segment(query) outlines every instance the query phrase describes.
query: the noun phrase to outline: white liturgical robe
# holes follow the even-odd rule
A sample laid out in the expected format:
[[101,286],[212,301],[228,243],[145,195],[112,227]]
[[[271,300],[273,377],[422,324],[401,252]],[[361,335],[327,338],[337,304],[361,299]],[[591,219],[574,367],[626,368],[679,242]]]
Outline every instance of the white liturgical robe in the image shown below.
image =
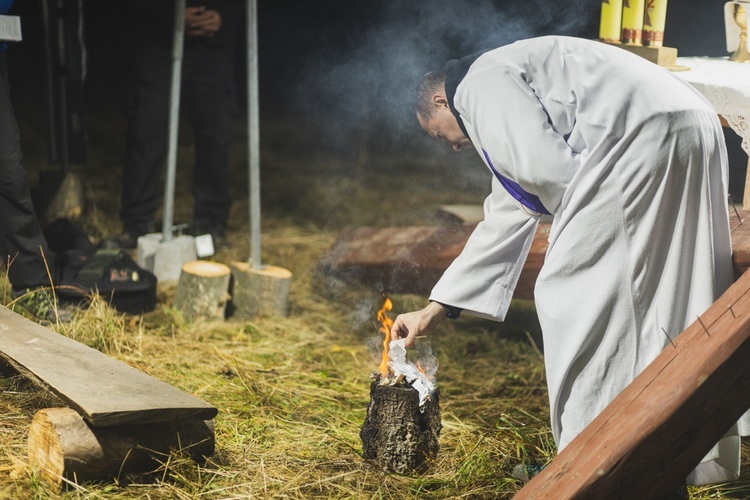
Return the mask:
[[[430,299],[485,317],[503,320],[542,213],[552,214],[548,250],[535,289],[536,306],[542,329],[553,433],[560,451],[585,428],[670,342],[712,304],[733,282],[727,196],[727,159],[722,131],[715,111],[698,92],[666,70],[621,49],[593,41],[566,37],[545,37],[517,42],[482,54],[459,77],[451,107],[479,154],[493,173],[493,188],[484,205],[485,218],[472,234],[463,250],[433,289]],[[687,479],[692,485],[733,480],[739,476],[740,440],[735,426]]]

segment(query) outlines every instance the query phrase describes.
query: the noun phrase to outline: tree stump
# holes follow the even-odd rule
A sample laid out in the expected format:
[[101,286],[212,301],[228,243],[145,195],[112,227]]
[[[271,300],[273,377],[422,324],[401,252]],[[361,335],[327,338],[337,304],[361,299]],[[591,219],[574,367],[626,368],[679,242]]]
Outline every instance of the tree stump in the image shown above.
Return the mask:
[[245,262],[235,262],[230,265],[233,279],[232,294],[233,315],[239,318],[249,319],[259,315],[284,316],[288,315],[288,303],[292,274],[289,270],[275,266],[268,266],[258,269],[252,268],[250,264]]
[[363,458],[374,462],[386,471],[400,473],[421,473],[427,470],[439,451],[439,437],[442,426],[439,408],[439,399],[437,389],[424,406],[424,411],[419,410],[419,392],[414,388],[407,386],[380,385],[377,379],[370,386],[370,402],[364,424],[361,429],[360,434],[363,446]]
[[181,311],[186,318],[190,319],[198,317],[204,317],[212,319],[224,319],[225,315],[226,305],[229,299],[229,288],[231,272],[229,267],[220,263],[202,260],[196,260],[183,264],[174,299],[174,307]]
[[127,472],[144,472],[155,468],[167,459],[170,452],[180,450],[196,461],[201,461],[214,453],[215,443],[212,421],[194,420],[93,428],[87,424],[77,412],[68,408],[51,408],[38,411],[33,418],[28,435],[28,457],[30,466],[37,469],[45,480],[58,487],[62,484],[62,478],[77,482],[112,477]]

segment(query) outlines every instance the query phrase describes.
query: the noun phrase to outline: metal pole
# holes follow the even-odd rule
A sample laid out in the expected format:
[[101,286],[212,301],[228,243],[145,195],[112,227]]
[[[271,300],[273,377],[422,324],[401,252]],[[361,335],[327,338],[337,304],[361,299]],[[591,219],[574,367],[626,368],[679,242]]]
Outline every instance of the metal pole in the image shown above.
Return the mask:
[[174,198],[176,171],[177,143],[179,123],[179,115],[181,80],[181,74],[184,39],[184,29],[186,0],[176,0],[175,5],[173,50],[172,55],[172,66],[169,121],[169,136],[164,200],[163,221],[163,241],[170,241],[172,237]]
[[250,258],[249,262],[254,269],[261,268],[260,204],[260,168],[258,94],[258,57],[257,34],[257,0],[247,0],[247,86],[248,146],[249,170],[249,192]]
[[58,153],[57,120],[58,120],[54,97],[54,83],[55,67],[52,60],[52,46],[50,20],[50,13],[48,0],[41,0],[42,17],[43,21],[45,56],[47,83],[46,81],[48,120],[49,156],[49,163],[54,164],[58,162]]

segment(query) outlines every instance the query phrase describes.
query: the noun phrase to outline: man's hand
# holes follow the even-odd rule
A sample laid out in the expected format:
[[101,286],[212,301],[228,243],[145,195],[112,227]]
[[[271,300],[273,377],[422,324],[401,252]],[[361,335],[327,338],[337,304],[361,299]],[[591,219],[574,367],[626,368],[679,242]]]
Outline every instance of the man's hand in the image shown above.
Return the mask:
[[222,18],[218,11],[204,8],[206,7],[187,7],[185,13],[185,22],[186,34],[189,38],[206,37],[211,37],[222,28]]
[[391,329],[391,335],[393,339],[406,338],[405,347],[412,347],[417,336],[428,332],[437,326],[447,313],[447,309],[437,302],[431,302],[426,307],[418,311],[402,314],[397,316]]

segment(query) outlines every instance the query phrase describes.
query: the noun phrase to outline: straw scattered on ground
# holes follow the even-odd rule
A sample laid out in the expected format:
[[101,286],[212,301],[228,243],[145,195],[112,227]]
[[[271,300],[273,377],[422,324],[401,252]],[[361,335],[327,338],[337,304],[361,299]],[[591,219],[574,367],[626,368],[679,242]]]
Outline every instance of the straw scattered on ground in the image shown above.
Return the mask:
[[[523,485],[510,474],[519,463],[547,463],[556,454],[550,432],[540,334],[532,302],[516,301],[504,325],[468,318],[444,322],[433,336],[421,341],[436,353],[440,366],[437,373],[443,426],[440,453],[428,472],[420,476],[387,474],[362,460],[359,433],[369,400],[370,373],[377,368],[378,326],[375,315],[383,300],[381,290],[346,285],[316,271],[317,262],[345,228],[360,225],[435,224],[434,213],[440,203],[481,203],[483,171],[473,180],[451,185],[434,175],[435,167],[444,176],[448,168],[410,157],[384,159],[365,172],[347,172],[350,162],[335,155],[312,157],[300,168],[299,158],[283,149],[264,152],[263,260],[290,269],[294,274],[288,318],[260,317],[252,321],[186,321],[172,305],[174,287],[160,286],[157,310],[141,316],[120,315],[98,296],[87,309],[79,310],[72,324],[53,326],[59,333],[83,342],[217,406],[215,454],[204,464],[197,464],[176,452],[151,474],[123,475],[104,482],[73,485],[61,493],[51,490],[27,464],[25,438],[35,411],[62,403],[18,375],[0,376],[0,498],[205,499],[260,498],[510,498]],[[111,189],[112,174],[120,169],[110,153],[95,150],[91,161],[98,166],[85,171],[90,202],[83,224],[94,238],[108,237],[119,230]],[[248,238],[242,150],[234,151],[234,205],[229,237],[233,249],[216,254],[215,260],[229,262],[248,259]],[[745,448],[742,481],[723,488],[691,488],[692,498],[747,498],[750,487]],[[394,294],[394,314],[425,305],[426,297]],[[179,184],[175,220],[190,218],[189,187]],[[109,148],[120,148],[121,143],[100,141]],[[181,155],[190,155],[189,145],[183,144]],[[1,296],[8,298],[6,280]]]

